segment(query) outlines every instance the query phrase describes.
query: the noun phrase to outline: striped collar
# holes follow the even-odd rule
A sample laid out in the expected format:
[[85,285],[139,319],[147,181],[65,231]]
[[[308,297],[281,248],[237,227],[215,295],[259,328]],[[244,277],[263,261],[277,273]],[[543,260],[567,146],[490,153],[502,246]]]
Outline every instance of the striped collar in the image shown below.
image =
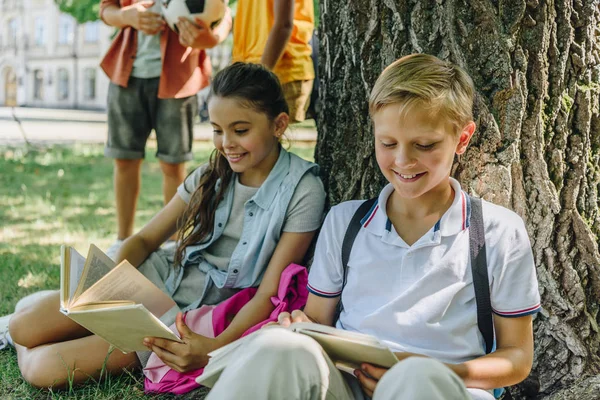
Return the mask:
[[[442,236],[452,236],[468,228],[471,211],[471,200],[467,193],[462,190],[460,184],[454,179],[450,177],[450,183],[454,191],[454,199],[450,207],[432,229],[435,235],[439,230]],[[394,191],[392,184],[387,184],[379,194],[378,199],[361,221],[362,226],[375,235],[383,236],[392,231],[392,224],[386,213],[385,206],[389,197]]]

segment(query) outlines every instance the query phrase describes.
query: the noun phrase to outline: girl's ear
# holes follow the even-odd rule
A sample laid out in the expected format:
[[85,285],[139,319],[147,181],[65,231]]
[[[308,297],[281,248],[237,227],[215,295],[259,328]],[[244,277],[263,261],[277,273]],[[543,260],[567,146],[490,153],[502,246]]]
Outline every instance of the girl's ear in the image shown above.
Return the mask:
[[456,154],[459,155],[463,154],[466,150],[471,139],[475,131],[476,127],[475,123],[471,120],[462,130],[460,134],[456,149]]
[[274,135],[275,137],[280,138],[283,134],[287,128],[289,123],[289,116],[286,112],[282,112],[275,118],[274,123],[275,128]]

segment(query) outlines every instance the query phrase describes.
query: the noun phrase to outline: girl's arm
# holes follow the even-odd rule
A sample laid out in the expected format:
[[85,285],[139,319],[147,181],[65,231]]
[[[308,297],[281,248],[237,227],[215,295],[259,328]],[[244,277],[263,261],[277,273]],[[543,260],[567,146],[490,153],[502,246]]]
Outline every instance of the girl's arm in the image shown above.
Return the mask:
[[251,327],[266,319],[274,309],[271,298],[277,294],[281,273],[290,263],[301,263],[315,233],[315,231],[303,233],[284,232],[281,237],[266,270],[260,285],[255,295],[236,315],[226,330],[213,340],[192,332],[183,322],[180,313],[177,318],[176,325],[180,333],[183,343],[157,338],[146,338],[144,344],[158,356],[167,365],[178,372],[185,372],[205,366],[208,361],[208,353],[237,339],[247,330]]
[[177,228],[177,221],[186,209],[187,205],[178,194],[176,194],[163,209],[157,214],[137,233],[125,240],[117,253],[117,263],[125,259],[127,259],[133,266],[138,267],[147,257],[176,232]]
[[235,317],[227,329],[216,338],[218,348],[239,338],[247,329],[268,318],[274,307],[270,299],[277,294],[281,274],[286,267],[292,263],[301,263],[316,231],[312,232],[300,233],[284,232],[267,267],[263,278],[255,295],[250,302],[245,305]]
[[497,348],[495,352],[486,355],[460,364],[446,364],[450,368],[460,376],[468,387],[486,389],[490,389],[513,385],[522,381],[529,375],[533,360],[533,339],[532,316],[526,316],[514,318],[507,318],[494,315],[494,324]]

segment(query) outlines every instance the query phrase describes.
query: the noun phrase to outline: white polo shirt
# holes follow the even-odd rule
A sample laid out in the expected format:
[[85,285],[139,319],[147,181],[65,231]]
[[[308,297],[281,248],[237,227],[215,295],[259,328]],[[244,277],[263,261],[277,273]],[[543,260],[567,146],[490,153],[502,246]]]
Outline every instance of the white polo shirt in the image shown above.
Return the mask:
[[[379,195],[378,201],[363,220],[363,227],[355,239],[349,261],[347,282],[342,294],[344,309],[337,324],[338,328],[374,335],[394,351],[405,351],[430,356],[443,362],[459,363],[484,355],[484,342],[477,325],[476,303],[470,263],[469,234],[470,199],[455,179],[450,180],[456,196],[451,206],[433,228],[410,247],[399,237],[387,216],[385,206],[394,188],[389,183]],[[522,219],[515,213],[503,207],[482,201],[491,303],[494,313],[504,317],[516,317],[537,313],[540,308],[540,299],[531,245]],[[342,284],[341,246],[346,229],[354,213],[363,201],[348,201],[333,207],[327,216],[319,237],[309,277],[308,289],[313,294],[324,297],[340,296]]]

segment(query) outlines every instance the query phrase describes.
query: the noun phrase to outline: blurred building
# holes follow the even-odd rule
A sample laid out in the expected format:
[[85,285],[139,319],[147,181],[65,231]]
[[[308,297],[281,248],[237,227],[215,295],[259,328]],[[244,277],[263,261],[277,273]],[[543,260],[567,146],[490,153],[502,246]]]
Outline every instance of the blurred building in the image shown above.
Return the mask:
[[61,13],[53,0],[0,0],[0,105],[61,108],[98,109],[105,109],[108,79],[98,66],[99,62],[109,45],[114,30],[99,21],[79,25],[70,15]]
[[[115,30],[100,21],[78,24],[74,18],[67,14],[61,13],[53,0],[0,0],[0,106],[20,106],[54,108],[87,109],[106,109],[106,100],[109,80],[98,65],[110,44]],[[231,35],[224,44],[209,51],[215,72],[230,63],[231,44]]]

